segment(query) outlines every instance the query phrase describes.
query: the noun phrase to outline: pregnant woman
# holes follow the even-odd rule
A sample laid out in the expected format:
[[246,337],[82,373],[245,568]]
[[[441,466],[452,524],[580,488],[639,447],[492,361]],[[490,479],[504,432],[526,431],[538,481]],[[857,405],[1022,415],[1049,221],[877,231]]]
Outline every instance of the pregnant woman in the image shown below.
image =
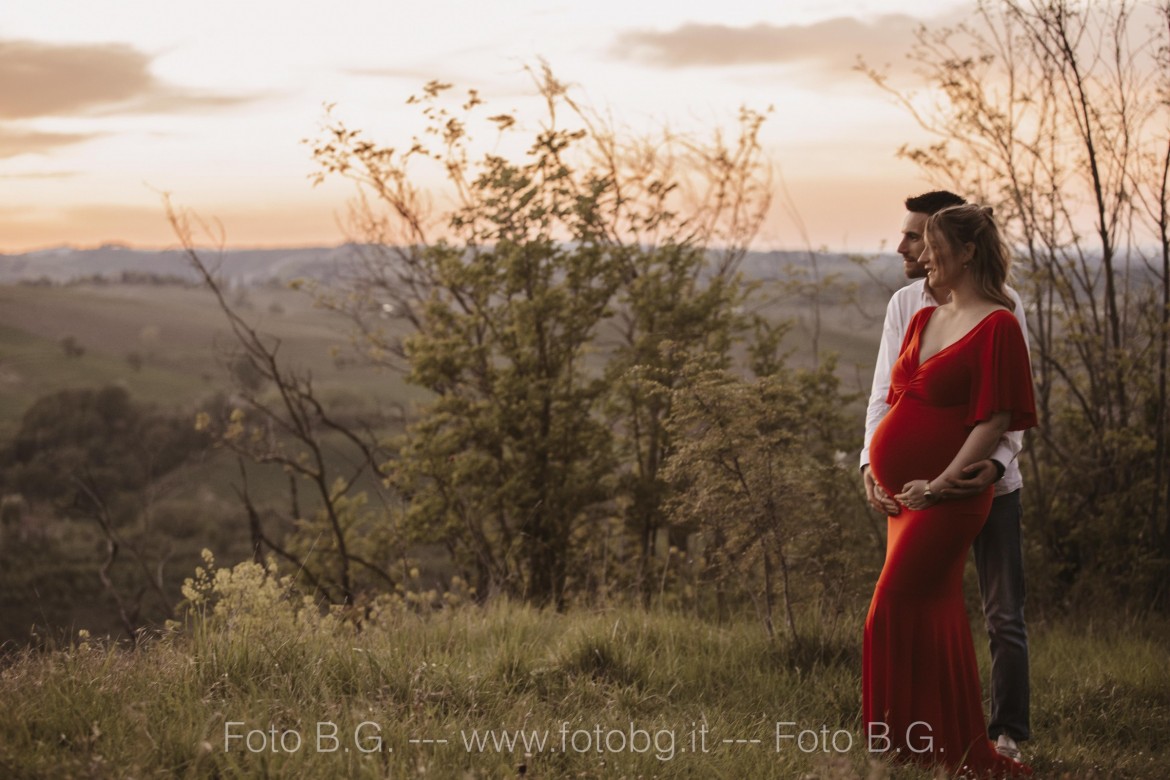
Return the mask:
[[1003,432],[1036,425],[1028,352],[1004,287],[1010,259],[988,208],[970,204],[941,210],[928,220],[923,262],[931,289],[951,295],[948,303],[919,311],[911,321],[891,375],[890,408],[874,435],[869,452],[875,480],[905,508],[889,519],[886,558],[864,626],[863,711],[871,751],[884,752],[896,760],[943,766],[976,778],[1031,775],[1031,768],[998,754],[987,735],[978,670],[962,589],[962,575],[970,546],[988,514],[994,490],[961,500],[940,500],[938,492],[966,466],[989,457]]

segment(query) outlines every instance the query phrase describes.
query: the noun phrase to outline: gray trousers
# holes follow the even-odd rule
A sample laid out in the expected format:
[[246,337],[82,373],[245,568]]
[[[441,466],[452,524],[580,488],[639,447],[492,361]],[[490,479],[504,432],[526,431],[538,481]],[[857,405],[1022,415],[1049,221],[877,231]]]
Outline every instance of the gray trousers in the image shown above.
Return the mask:
[[1018,741],[1030,738],[1029,716],[1030,696],[1027,634],[1024,619],[1025,590],[1021,544],[1021,523],[1022,511],[1019,490],[995,498],[986,523],[974,541],[973,546],[989,641],[991,660],[991,715],[988,725],[989,738],[994,739],[1004,733]]

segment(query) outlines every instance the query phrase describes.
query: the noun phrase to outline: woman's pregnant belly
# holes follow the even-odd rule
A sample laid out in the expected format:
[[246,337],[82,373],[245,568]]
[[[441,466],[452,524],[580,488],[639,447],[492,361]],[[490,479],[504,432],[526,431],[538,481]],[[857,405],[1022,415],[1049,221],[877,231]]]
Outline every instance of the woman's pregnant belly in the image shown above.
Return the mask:
[[970,430],[964,423],[967,404],[943,407],[928,405],[904,393],[887,413],[876,430],[870,445],[871,469],[876,480],[890,495],[899,493],[906,482],[917,479],[934,479],[946,468],[965,442]]

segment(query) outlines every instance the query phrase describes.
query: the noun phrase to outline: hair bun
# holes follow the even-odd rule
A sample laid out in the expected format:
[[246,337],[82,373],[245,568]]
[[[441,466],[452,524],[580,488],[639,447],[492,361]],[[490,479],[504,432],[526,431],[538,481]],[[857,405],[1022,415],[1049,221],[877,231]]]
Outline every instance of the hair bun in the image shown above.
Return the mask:
[[993,218],[994,214],[993,206],[988,205],[980,205],[980,211],[983,215],[989,219]]

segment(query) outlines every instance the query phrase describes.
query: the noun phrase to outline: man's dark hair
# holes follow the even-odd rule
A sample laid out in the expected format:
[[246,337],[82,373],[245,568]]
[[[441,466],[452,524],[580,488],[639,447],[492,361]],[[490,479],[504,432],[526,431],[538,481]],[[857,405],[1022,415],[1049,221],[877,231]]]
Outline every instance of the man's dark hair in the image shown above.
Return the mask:
[[967,204],[966,200],[960,196],[945,190],[927,192],[920,195],[908,197],[905,201],[905,206],[908,212],[924,213],[930,215],[948,207]]

